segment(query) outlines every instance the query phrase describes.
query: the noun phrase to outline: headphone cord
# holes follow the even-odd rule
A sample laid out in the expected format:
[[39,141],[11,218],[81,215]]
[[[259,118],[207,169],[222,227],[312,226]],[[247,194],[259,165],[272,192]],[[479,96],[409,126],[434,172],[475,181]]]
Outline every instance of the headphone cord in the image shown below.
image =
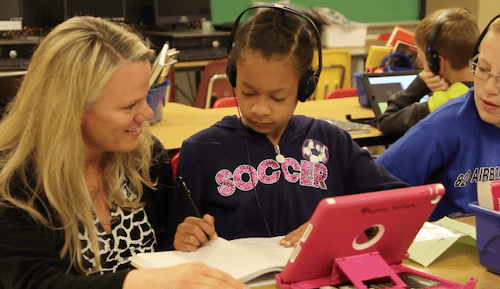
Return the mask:
[[[264,221],[269,237],[272,237],[272,235],[265,215],[262,209],[256,189],[256,187],[257,183],[254,184],[253,177],[251,170],[250,171],[250,180],[252,184],[255,197],[257,204]],[[237,106],[238,115],[241,123],[243,126],[243,131],[245,139],[247,158],[249,169],[251,166],[248,141],[246,131],[243,124],[241,115],[238,103],[236,97],[235,97],[236,102]],[[236,94],[233,86],[233,94],[236,96]]]

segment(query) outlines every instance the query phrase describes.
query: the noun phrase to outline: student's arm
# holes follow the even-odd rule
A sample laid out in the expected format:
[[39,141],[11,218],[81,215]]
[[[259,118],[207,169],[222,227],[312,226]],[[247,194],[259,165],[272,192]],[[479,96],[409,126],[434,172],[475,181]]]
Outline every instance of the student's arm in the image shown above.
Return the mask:
[[309,226],[309,221],[308,221],[296,229],[286,235],[280,242],[280,244],[286,247],[288,247],[295,246],[298,242],[304,233],[307,228],[308,224]]
[[449,134],[446,130],[431,129],[431,126],[437,126],[439,123],[424,120],[412,128],[401,138],[393,144],[381,155],[375,160],[381,164],[390,172],[400,179],[414,186],[425,184],[434,171],[445,166],[453,156],[457,141],[453,139],[458,137]]
[[214,240],[218,237],[215,228],[214,224],[215,220],[214,217],[208,214],[204,214],[203,218],[193,217],[187,217],[182,223],[178,225],[174,236],[174,240],[173,244],[175,249],[180,251],[184,251],[188,252],[195,251],[200,247],[205,244],[207,244],[210,240]]
[[204,179],[204,166],[199,163],[198,159],[205,152],[200,152],[200,146],[193,145],[188,142],[184,142],[181,151],[179,159],[177,175],[182,177],[191,193],[191,197],[195,205],[204,217],[198,218],[189,203],[185,193],[181,185],[177,181],[175,185],[175,192],[168,220],[168,242],[162,249],[169,250],[174,249],[184,251],[193,251],[210,240],[217,238],[217,234],[215,230],[213,217],[203,212],[202,201],[205,187],[203,186],[209,181]]
[[384,113],[378,118],[378,128],[385,134],[402,135],[412,126],[429,114],[429,110],[426,103],[417,103],[424,96],[432,92],[431,91],[420,77],[417,77],[406,90],[400,91],[389,97],[388,102],[388,106]]
[[429,89],[432,93],[439,91],[445,91],[448,89],[449,85],[448,83],[441,75],[432,73],[432,72],[424,70],[422,70],[419,74],[419,78],[421,78],[425,84]]

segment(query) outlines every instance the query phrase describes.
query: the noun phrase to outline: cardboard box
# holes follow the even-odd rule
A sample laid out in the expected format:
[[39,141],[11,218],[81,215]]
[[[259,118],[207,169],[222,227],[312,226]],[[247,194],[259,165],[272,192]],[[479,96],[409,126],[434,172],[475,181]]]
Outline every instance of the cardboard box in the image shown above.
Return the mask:
[[365,46],[367,31],[367,26],[355,26],[351,28],[345,28],[338,25],[323,25],[322,30],[321,37],[322,45],[326,47],[348,47]]
[[477,249],[480,255],[480,263],[489,270],[497,274],[500,274],[500,212],[488,209],[479,205],[475,202],[468,205],[475,212],[477,239]]

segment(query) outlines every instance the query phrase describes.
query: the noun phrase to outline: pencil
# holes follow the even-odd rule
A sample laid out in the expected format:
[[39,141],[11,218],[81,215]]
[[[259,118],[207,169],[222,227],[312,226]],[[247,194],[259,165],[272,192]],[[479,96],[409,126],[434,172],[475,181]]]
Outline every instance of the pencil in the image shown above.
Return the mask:
[[180,182],[184,192],[188,200],[188,202],[192,209],[195,214],[196,217],[201,218],[203,218],[202,217],[198,209],[191,196],[190,190],[188,189],[187,185],[181,176],[179,175],[177,178],[179,182]]

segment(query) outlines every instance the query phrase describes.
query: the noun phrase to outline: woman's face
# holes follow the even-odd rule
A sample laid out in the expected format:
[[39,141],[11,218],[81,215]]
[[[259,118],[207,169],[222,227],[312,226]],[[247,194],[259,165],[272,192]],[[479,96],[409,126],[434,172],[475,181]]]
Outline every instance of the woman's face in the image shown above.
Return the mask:
[[275,59],[265,60],[259,53],[253,52],[243,52],[237,64],[236,94],[239,107],[241,111],[243,123],[258,132],[265,134],[274,144],[278,143],[294,111],[298,101],[297,96],[298,88],[300,79],[296,72],[296,68],[290,60],[286,59]]
[[478,70],[487,71],[492,75],[486,80],[482,80],[477,77],[474,77],[475,94],[474,95],[476,107],[480,117],[484,121],[500,127],[500,89],[497,85],[497,80],[494,76],[500,75],[500,33],[488,32],[484,39],[482,40],[480,52],[478,59]]
[[85,146],[89,155],[97,155],[107,152],[128,152],[137,148],[140,143],[139,136],[142,132],[142,122],[150,120],[153,116],[153,112],[146,101],[146,97],[149,87],[150,63],[143,61],[134,61],[136,62],[123,61],[121,67],[115,71],[101,93],[100,98],[94,103],[85,109],[82,118],[82,123],[81,127]]

